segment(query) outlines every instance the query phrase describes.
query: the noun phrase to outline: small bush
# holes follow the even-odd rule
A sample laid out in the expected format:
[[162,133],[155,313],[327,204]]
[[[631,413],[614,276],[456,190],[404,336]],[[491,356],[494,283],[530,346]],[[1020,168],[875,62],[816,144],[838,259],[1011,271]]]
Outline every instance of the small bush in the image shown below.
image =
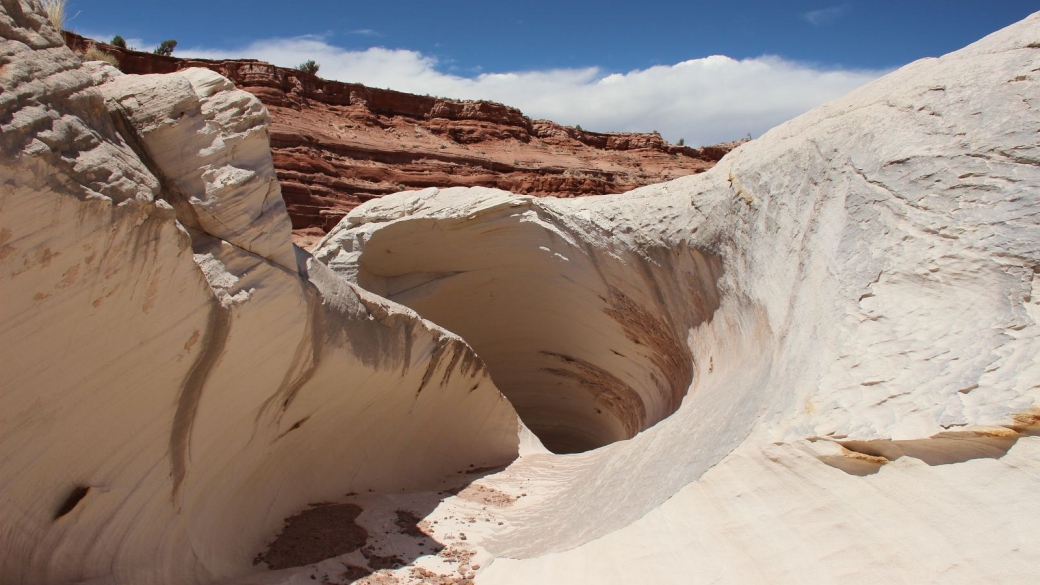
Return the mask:
[[311,74],[317,74],[318,70],[320,69],[320,65],[313,60],[309,60],[297,66],[296,69],[303,72]]
[[66,22],[67,12],[66,13],[67,0],[42,0],[41,3],[50,22],[59,32],[63,30]]
[[177,41],[172,39],[168,39],[161,42],[159,46],[153,51],[156,55],[168,56],[172,55],[174,50],[177,45]]
[[576,125],[575,128],[578,132],[582,132],[583,130],[581,126],[582,125]]
[[82,56],[85,61],[103,61],[108,63],[114,67],[119,67],[118,59],[114,56],[103,51],[93,44],[90,45]]
[[685,144],[684,138],[680,138],[677,144],[679,145],[677,146],[684,146]]
[[111,45],[124,49],[127,49],[127,47],[125,39],[119,35],[115,35],[110,42]]

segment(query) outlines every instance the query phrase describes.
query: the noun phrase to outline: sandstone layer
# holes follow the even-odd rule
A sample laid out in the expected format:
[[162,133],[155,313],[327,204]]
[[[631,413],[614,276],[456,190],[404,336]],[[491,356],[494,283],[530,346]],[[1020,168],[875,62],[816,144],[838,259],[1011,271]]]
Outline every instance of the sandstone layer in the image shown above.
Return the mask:
[[209,68],[230,79],[238,87],[254,94],[265,104],[271,116],[271,147],[277,172],[299,244],[307,246],[334,226],[347,211],[368,200],[406,189],[455,186],[487,186],[524,194],[560,197],[616,193],[706,170],[740,142],[697,148],[669,144],[657,133],[596,133],[563,126],[547,120],[532,120],[515,108],[491,102],[471,102],[417,95],[322,79],[318,76],[253,60],[222,60],[183,59],[125,50],[65,32],[71,47],[82,50],[92,43],[117,58],[121,71],[133,74],[168,73],[192,67]]
[[293,247],[271,159],[263,154],[269,121],[257,100],[206,68],[137,77],[76,59],[30,0],[0,0],[0,122],[4,186],[0,194],[0,509],[0,582],[36,584],[561,583],[1033,583],[1040,554],[1034,523],[1040,508],[1040,285],[1040,13],[946,57],[916,62],[738,148],[707,172],[603,198],[539,198],[486,188],[434,188],[385,196],[352,210],[311,255]]

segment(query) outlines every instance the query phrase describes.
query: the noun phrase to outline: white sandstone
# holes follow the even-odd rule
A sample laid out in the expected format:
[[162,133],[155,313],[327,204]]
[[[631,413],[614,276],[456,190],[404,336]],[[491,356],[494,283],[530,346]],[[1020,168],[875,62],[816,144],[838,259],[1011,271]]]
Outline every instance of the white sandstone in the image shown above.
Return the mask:
[[[211,583],[255,570],[253,560],[290,515],[312,503],[341,497],[348,492],[415,490],[439,485],[444,477],[468,467],[504,464],[517,454],[517,418],[466,346],[456,337],[331,275],[323,266],[294,251],[266,145],[266,114],[258,101],[204,71],[174,75],[170,94],[126,94],[93,87],[92,78],[30,2],[4,2],[0,15],[0,66],[3,186],[0,197],[0,511],[0,583]],[[163,96],[176,96],[186,115],[171,121]],[[137,87],[130,76],[113,76],[118,88]],[[258,231],[257,216],[270,216],[270,232]],[[145,145],[143,161],[129,145]],[[158,128],[141,121],[152,115]]]
[[[1040,112],[1035,101],[1040,51],[1040,17],[1036,15],[954,54],[915,63],[776,129],[730,154],[708,173],[609,197],[539,201],[481,189],[444,189],[394,195],[355,209],[314,253],[346,278],[409,306],[468,340],[533,430],[543,415],[522,408],[530,393],[589,394],[580,380],[513,384],[509,360],[496,359],[503,346],[530,354],[588,352],[582,357],[627,380],[631,373],[608,353],[631,341],[623,326],[589,328],[613,310],[599,265],[617,263],[621,280],[659,272],[700,286],[700,293],[681,302],[646,283],[623,290],[636,304],[680,329],[692,370],[688,393],[677,412],[631,439],[575,456],[524,456],[503,474],[516,490],[530,477],[529,505],[500,512],[504,526],[475,541],[495,562],[477,577],[477,583],[634,583],[1033,582],[1031,567],[1040,561],[1040,541],[1032,537],[1038,465],[1040,209]],[[660,251],[700,255],[722,265],[717,282],[709,263],[678,270]],[[705,319],[682,318],[692,298],[716,298]],[[486,297],[506,295],[522,319],[497,311]],[[622,353],[633,362],[654,352],[632,353],[630,344]],[[557,293],[560,278],[582,292]],[[515,333],[529,329],[541,332],[535,342]],[[540,250],[542,270],[529,269]],[[519,268],[527,278],[509,278]]]

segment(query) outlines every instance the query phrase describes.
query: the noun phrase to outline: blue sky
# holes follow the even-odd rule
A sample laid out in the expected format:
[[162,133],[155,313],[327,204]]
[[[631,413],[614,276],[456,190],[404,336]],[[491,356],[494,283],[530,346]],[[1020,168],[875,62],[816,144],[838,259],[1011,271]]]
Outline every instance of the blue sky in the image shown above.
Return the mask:
[[490,99],[519,107],[527,114],[596,130],[659,131],[667,138],[700,145],[755,134],[846,92],[887,71],[923,57],[943,55],[1040,10],[1040,3],[1023,0],[956,1],[914,0],[784,1],[749,0],[604,2],[548,1],[397,0],[393,2],[226,0],[160,2],[137,0],[69,0],[69,29],[102,39],[118,33],[144,50],[169,37],[179,40],[177,56],[260,58],[290,67],[311,57],[320,63],[323,77],[418,93],[470,99]]

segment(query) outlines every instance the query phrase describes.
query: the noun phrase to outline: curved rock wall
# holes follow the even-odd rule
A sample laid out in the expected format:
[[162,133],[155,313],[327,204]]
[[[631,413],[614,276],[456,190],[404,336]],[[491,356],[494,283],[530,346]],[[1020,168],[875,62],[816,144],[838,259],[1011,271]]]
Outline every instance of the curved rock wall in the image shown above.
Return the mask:
[[[683,246],[637,250],[604,242],[590,243],[589,234],[574,231],[564,219],[532,198],[512,198],[504,192],[448,190],[436,197],[465,196],[476,202],[437,213],[444,216],[382,223],[379,204],[367,208],[369,215],[345,223],[331,234],[318,258],[373,292],[404,305],[465,338],[487,365],[498,388],[509,398],[528,427],[555,453],[582,452],[633,436],[677,410],[692,380],[694,366],[686,339],[690,330],[709,320],[719,304],[715,284],[721,270],[717,257]],[[430,214],[430,191],[409,195],[409,203]]]
[[463,341],[404,310],[344,282],[294,247],[266,147],[266,115],[259,101],[208,70],[191,70],[167,76],[124,77],[112,69],[85,69],[31,2],[3,0],[1,13],[0,114],[4,187],[0,192],[0,326],[4,333],[0,342],[0,581],[7,583],[205,583],[253,571],[253,560],[291,515],[309,504],[368,490],[382,492],[438,486],[445,477],[469,468],[501,465],[516,456],[517,417]]
[[[1040,548],[1022,540],[1032,529],[1019,513],[1020,497],[1004,502],[983,493],[987,473],[1001,476],[1005,493],[1031,493],[1036,465],[1040,333],[1036,297],[1040,256],[1040,147],[1035,139],[1040,117],[1035,101],[1040,17],[1036,15],[959,52],[916,63],[790,122],[730,154],[708,173],[609,197],[576,200],[530,199],[454,189],[394,195],[358,208],[315,251],[338,273],[447,322],[478,302],[471,298],[453,312],[440,306],[440,289],[465,274],[439,259],[440,242],[458,242],[458,231],[483,235],[466,241],[467,256],[487,253],[499,274],[531,261],[495,243],[505,212],[521,219],[529,206],[567,229],[546,228],[555,237],[526,238],[557,253],[572,241],[589,256],[612,256],[632,275],[660,262],[652,250],[693,251],[719,262],[716,308],[708,321],[681,320],[694,371],[685,400],[674,414],[631,438],[579,455],[557,458],[532,453],[513,464],[500,482],[535,493],[522,510],[502,512],[507,528],[489,533],[479,542],[497,561],[485,577],[488,584],[549,581],[626,583],[639,579],[684,583],[699,569],[724,582],[800,582],[837,582],[852,562],[862,583],[887,577],[925,581],[937,566],[965,582],[984,579],[1019,561],[1018,554],[1040,559]],[[831,481],[853,491],[859,502],[829,503],[845,512],[832,514],[812,503]],[[379,234],[422,234],[399,267],[380,256],[393,246]],[[553,331],[566,330],[567,320],[546,303],[528,318]],[[972,551],[977,521],[999,536],[984,560]],[[955,499],[977,507],[936,536],[930,522],[956,510]],[[463,337],[509,336],[496,319],[484,316]],[[853,561],[867,541],[895,570]],[[927,544],[934,557],[926,570],[904,551],[925,545],[929,535],[943,545]],[[957,495],[934,503],[921,487],[897,493],[903,482]],[[752,537],[762,516],[773,529],[797,537]],[[870,511],[879,507],[897,524],[876,531]],[[578,269],[580,287],[599,290],[596,275]],[[584,341],[602,355],[610,345],[596,347],[607,334],[598,329]],[[387,285],[407,273],[416,285],[398,293]],[[766,568],[761,573],[728,567],[719,557]],[[833,549],[814,539],[812,525],[835,540]],[[431,265],[442,279],[425,283],[418,276]],[[687,307],[670,302],[664,315],[681,315]],[[510,291],[538,290],[538,284],[511,283]],[[539,379],[543,398],[558,389]],[[648,294],[636,303],[649,310],[656,305]],[[537,340],[548,347],[565,333]],[[894,490],[870,495],[871,485]]]

